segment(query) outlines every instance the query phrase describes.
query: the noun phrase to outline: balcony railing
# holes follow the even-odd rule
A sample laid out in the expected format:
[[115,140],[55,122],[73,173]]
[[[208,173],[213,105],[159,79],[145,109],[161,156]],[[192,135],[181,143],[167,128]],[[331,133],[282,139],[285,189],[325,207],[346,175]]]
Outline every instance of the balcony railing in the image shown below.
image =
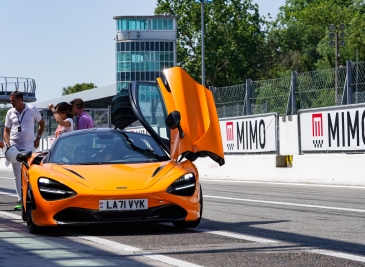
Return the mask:
[[35,80],[31,78],[13,77],[4,77],[0,76],[0,103],[8,103],[9,101],[9,96],[11,92],[15,91],[19,91],[23,93],[24,101],[27,102],[32,102],[36,101],[35,93],[36,89],[36,85]]

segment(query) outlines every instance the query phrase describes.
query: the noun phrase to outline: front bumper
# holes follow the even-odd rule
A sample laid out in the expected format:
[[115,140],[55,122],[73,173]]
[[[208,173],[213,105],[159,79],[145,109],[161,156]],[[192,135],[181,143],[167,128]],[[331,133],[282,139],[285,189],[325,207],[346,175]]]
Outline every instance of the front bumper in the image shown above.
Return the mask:
[[187,213],[182,207],[174,204],[164,205],[150,208],[145,210],[127,211],[103,211],[78,208],[67,208],[55,214],[53,218],[58,225],[79,225],[92,224],[105,223],[128,222],[166,222],[181,221],[185,220]]

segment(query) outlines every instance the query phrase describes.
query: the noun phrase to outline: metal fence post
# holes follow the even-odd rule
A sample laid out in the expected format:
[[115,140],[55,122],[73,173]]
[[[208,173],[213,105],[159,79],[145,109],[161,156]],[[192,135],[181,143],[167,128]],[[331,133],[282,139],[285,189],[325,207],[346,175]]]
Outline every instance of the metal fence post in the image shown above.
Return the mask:
[[90,115],[92,118],[94,122],[95,120],[95,113],[94,109],[91,109],[90,111]]
[[51,130],[51,123],[52,125],[51,117],[48,117],[48,122],[47,129],[48,135],[52,135]]
[[111,128],[112,127],[111,120],[111,105],[108,105],[108,128]]
[[252,80],[248,79],[246,79],[246,88],[245,105],[245,115],[252,115],[252,107],[251,109],[252,102],[251,104],[252,96]]
[[347,81],[346,79],[347,89],[347,104],[352,104],[353,94],[352,86],[353,80],[353,70],[352,66],[353,66],[352,62],[349,60],[347,60],[346,63]]
[[291,84],[290,89],[288,102],[286,115],[296,115],[297,113],[297,103],[296,99],[297,89],[297,73],[294,71],[292,71],[291,74]]

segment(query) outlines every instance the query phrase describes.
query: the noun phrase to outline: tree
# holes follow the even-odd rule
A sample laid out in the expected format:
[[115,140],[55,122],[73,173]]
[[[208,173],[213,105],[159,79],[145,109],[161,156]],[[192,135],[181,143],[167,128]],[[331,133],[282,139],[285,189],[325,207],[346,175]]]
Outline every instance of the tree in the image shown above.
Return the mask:
[[[350,19],[344,22],[346,27],[344,31],[345,35],[344,40],[346,45],[338,50],[340,55],[339,60],[339,65],[346,66],[346,60],[357,61],[355,60],[364,61],[365,59],[365,3],[359,1],[349,6],[349,11],[352,15]],[[326,34],[317,47],[317,51],[323,57],[316,63],[317,69],[332,68],[335,66],[335,52],[334,48],[328,45],[329,41],[329,31],[327,28]]]
[[78,83],[73,86],[69,86],[65,87],[62,88],[62,95],[66,95],[74,93],[79,92],[90,89],[97,88],[97,86],[93,83],[84,83],[80,84]]
[[[252,4],[251,0],[215,0],[211,3],[205,4],[204,12],[205,30],[205,64],[206,86],[224,86],[244,83],[246,78],[256,78],[261,66],[259,51],[264,42],[265,33],[263,27],[267,24],[259,15],[257,4]],[[196,3],[195,0],[184,1],[176,0],[158,0],[155,14],[169,13],[173,15],[179,16],[177,24],[177,58],[178,64],[182,67],[197,81],[201,81],[201,53],[202,49],[201,44],[201,5]]]
[[274,57],[273,69],[278,73],[293,70],[300,72],[311,71],[319,68],[330,67],[334,67],[334,49],[328,46],[328,25],[333,24],[338,25],[343,22],[346,26],[348,35],[346,49],[352,49],[352,53],[344,51],[349,60],[349,54],[355,54],[354,46],[360,47],[364,42],[358,40],[360,35],[364,41],[363,29],[360,30],[363,24],[364,19],[363,15],[364,5],[362,0],[287,0],[285,6],[282,6],[275,22],[273,23],[268,36],[267,43],[273,44],[271,50]]

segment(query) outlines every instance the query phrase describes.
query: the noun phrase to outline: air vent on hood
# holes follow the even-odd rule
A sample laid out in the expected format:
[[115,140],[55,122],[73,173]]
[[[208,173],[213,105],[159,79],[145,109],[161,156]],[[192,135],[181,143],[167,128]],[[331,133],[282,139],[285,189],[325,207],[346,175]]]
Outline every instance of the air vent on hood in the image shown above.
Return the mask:
[[66,170],[78,176],[83,179],[85,179],[85,178],[76,172],[72,170],[65,168]]
[[165,165],[161,165],[163,166],[158,167],[154,172],[152,175],[153,178],[160,170],[162,170]]

